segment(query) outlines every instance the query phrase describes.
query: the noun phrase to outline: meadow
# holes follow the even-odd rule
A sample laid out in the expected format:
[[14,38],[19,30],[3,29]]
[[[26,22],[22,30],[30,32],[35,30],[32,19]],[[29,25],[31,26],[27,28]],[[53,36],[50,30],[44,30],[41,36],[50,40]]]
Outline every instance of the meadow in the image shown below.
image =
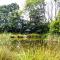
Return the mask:
[[[57,35],[50,35],[50,34],[46,37],[44,39],[44,41],[39,34],[30,34],[26,35],[28,34],[24,35],[26,34],[21,35],[23,34],[19,34],[5,33],[1,33],[0,36],[0,60],[60,60],[60,41],[59,43],[60,37]],[[43,38],[45,36],[44,34]],[[31,38],[30,39],[30,40],[27,39]],[[58,41],[57,39],[58,37]]]
[[[26,2],[24,6],[24,7],[21,5],[22,9],[23,7],[22,11],[19,4],[21,4],[22,3],[15,0],[19,3],[15,3],[15,2],[11,0],[11,2],[11,3],[5,5],[4,3],[4,5],[0,5],[0,60],[60,60],[60,2],[57,0],[47,0],[45,3],[45,0],[25,0]],[[21,1],[23,2],[23,0],[18,0]],[[3,3],[5,2],[4,0]],[[10,2],[9,0],[6,1],[9,1]],[[51,4],[51,8],[50,6]],[[0,1],[1,2],[2,0]]]

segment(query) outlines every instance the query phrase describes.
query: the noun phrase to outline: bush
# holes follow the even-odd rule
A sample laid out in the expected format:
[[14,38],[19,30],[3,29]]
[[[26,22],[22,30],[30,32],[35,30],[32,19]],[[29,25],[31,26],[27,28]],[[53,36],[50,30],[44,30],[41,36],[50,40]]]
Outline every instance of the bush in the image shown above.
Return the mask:
[[60,21],[58,20],[54,21],[52,21],[50,25],[50,33],[56,34],[60,34]]
[[41,34],[48,33],[49,29],[48,23],[44,23],[46,24],[43,24],[39,26],[38,25],[38,29],[36,29],[36,32]]

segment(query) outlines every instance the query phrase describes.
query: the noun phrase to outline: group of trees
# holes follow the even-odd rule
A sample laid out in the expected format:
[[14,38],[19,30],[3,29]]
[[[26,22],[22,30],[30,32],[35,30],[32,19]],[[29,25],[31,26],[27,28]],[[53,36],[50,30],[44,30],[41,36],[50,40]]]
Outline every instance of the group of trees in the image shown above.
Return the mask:
[[[0,6],[0,32],[13,32],[26,33],[42,33],[40,34],[45,33],[49,32],[49,29],[50,31],[53,27],[51,26],[55,24],[56,23],[52,24],[51,22],[51,25],[48,21],[47,23],[47,20],[45,16],[45,8],[46,4],[45,4],[44,0],[27,0],[26,3],[25,11],[29,12],[29,15],[30,21],[23,19],[24,18],[20,15],[23,14],[19,12],[19,5],[18,5],[15,3],[10,4],[8,5]],[[50,25],[50,27],[48,26]],[[57,21],[57,23],[58,23],[58,22]],[[59,28],[58,27],[58,29],[59,29]],[[52,32],[52,31],[51,30],[51,32]]]
[[[55,20],[52,19],[52,20],[49,26],[49,32],[53,34],[60,34],[60,4],[59,0],[54,0],[55,2]],[[56,10],[57,6],[59,8],[58,11],[58,15],[57,12],[57,8]]]
[[19,16],[17,10],[18,12],[19,6],[17,4],[13,3],[12,4],[5,6],[7,5],[1,6],[0,7],[0,31],[2,32],[9,31],[13,29],[16,30],[14,29],[16,25],[15,26],[16,21],[21,17]]
[[[30,28],[32,32],[39,33],[47,33],[49,29],[48,24],[46,21],[45,12],[45,5],[46,5],[44,1],[45,0],[40,1],[40,0],[35,1],[37,0],[34,0],[34,3],[34,4],[29,3],[29,6],[27,2],[27,7],[29,12],[30,24]],[[35,2],[36,2],[36,3],[35,4]],[[37,2],[38,2],[38,3],[37,4]],[[31,1],[31,0],[30,0],[30,1]],[[32,2],[33,2],[33,1],[32,1]]]
[[12,4],[1,6],[0,7],[0,32],[21,32],[22,30],[22,25],[25,24],[26,20],[25,23],[23,19],[22,21],[19,11],[18,13],[19,7],[20,6],[15,3],[12,3]]

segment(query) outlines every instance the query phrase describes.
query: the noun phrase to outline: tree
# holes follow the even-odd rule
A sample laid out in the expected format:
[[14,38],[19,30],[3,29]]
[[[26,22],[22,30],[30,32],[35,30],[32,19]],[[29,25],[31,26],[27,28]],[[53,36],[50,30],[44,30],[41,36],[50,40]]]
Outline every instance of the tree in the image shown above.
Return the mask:
[[57,5],[56,7],[57,0],[53,0],[55,1],[55,20],[57,20],[56,17],[56,11],[57,13],[56,9]]
[[40,3],[45,0],[26,0],[26,7],[31,7]]
[[59,20],[60,20],[60,11],[59,9],[56,19]]
[[0,7],[0,30],[1,28],[3,32],[3,30],[6,31],[11,31],[12,29],[16,30],[13,28],[16,28],[17,23],[18,25],[17,21],[20,20],[20,15],[18,13],[19,7],[16,3],[12,3],[12,4],[1,6]]
[[60,20],[55,21],[57,20],[53,21],[52,21],[50,25],[50,33],[55,34],[60,34]]
[[[44,3],[44,0],[34,0],[34,1],[31,1],[31,0],[29,2],[27,6],[28,7],[28,11],[29,11],[30,24],[29,24],[29,29],[31,30],[31,32],[43,33],[45,31],[43,29],[44,28],[44,25],[46,26],[45,28],[49,29],[47,27],[48,27],[46,23],[46,18],[45,18],[45,3]],[[46,31],[48,31],[46,30]],[[46,25],[45,24],[46,24]]]

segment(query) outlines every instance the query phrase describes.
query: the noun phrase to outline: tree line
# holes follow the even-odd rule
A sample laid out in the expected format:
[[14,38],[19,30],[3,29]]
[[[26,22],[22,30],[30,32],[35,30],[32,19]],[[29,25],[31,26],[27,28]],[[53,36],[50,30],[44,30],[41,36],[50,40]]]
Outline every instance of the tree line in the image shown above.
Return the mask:
[[[19,9],[19,5],[15,3],[10,4],[8,5],[0,6],[0,32],[8,32],[21,33],[38,33],[43,34],[44,33],[48,33],[51,29],[52,30],[53,27],[50,26],[55,25],[53,23],[49,22],[47,22],[47,20],[45,16],[45,8],[46,4],[45,4],[44,0],[39,0],[35,1],[37,0],[31,1],[33,0],[29,1],[31,0],[27,1],[29,0],[25,1],[28,2],[26,4],[25,11],[29,12],[29,15],[30,21],[23,19],[24,18],[20,15],[22,14],[20,10]],[[59,14],[57,15],[59,16]],[[19,11],[20,11],[20,12],[19,13]],[[57,18],[57,20],[58,20],[58,19]],[[59,28],[58,27],[58,29],[59,29]],[[51,32],[52,32],[53,31],[51,31]],[[60,19],[60,18],[59,18],[59,19]]]

